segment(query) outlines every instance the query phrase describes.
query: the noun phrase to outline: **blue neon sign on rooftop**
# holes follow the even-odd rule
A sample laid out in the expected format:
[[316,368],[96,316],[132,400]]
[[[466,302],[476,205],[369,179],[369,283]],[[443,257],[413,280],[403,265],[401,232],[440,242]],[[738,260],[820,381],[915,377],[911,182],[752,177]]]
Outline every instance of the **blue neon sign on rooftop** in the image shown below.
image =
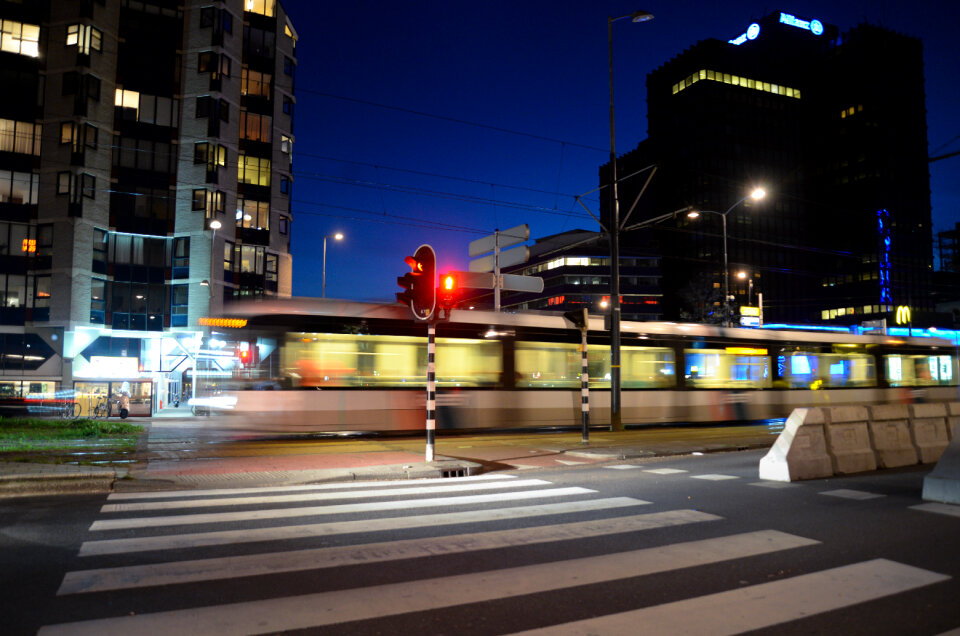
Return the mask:
[[781,11],[779,19],[780,23],[799,28],[809,31],[815,35],[821,35],[824,30],[823,24],[818,19],[808,20],[802,20],[790,14],[782,12]]

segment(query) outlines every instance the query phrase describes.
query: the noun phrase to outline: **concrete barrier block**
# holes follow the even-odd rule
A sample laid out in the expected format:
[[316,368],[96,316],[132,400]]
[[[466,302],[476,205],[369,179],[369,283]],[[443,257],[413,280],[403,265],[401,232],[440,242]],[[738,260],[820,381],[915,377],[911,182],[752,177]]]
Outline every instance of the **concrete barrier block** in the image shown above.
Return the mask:
[[855,422],[830,423],[825,426],[827,450],[833,460],[834,474],[846,474],[873,471],[877,469],[877,461],[871,443],[867,420]]
[[869,407],[870,417],[871,422],[886,420],[907,420],[910,416],[908,405],[902,404],[887,404],[883,405],[873,405]]
[[945,450],[931,473],[925,477],[922,492],[922,499],[929,501],[934,501],[951,504],[960,504],[960,439],[956,435]]
[[917,448],[921,463],[925,464],[937,462],[949,444],[949,440],[946,428],[946,417],[934,417],[932,418],[915,418],[910,420],[910,426],[914,444]]
[[890,420],[871,421],[868,425],[877,466],[881,468],[891,468],[919,464],[919,454],[913,443],[908,419]]
[[849,406],[829,407],[824,408],[828,424],[855,422],[865,422],[869,419],[870,415],[866,407],[857,405],[847,405]]
[[817,408],[800,408],[794,410],[788,418],[781,433],[767,454],[760,460],[759,475],[761,479],[788,482],[798,480],[828,477],[833,475],[833,462],[827,451],[824,432],[825,420],[823,409]]
[[919,403],[910,405],[913,418],[922,418],[947,417],[947,403],[941,402],[932,402],[930,403]]
[[913,443],[909,425],[909,417],[910,413],[907,405],[873,405],[868,407],[870,415],[868,426],[874,452],[878,467],[883,468],[890,468],[917,464],[919,460],[918,452]]

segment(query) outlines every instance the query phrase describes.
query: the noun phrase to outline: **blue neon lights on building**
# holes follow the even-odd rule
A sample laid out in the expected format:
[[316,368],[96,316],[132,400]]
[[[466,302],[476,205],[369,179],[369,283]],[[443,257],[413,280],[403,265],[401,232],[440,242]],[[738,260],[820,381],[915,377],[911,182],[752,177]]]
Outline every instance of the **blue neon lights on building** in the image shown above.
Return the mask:
[[880,269],[879,273],[880,285],[880,303],[885,304],[892,304],[890,278],[891,263],[890,252],[891,244],[889,214],[886,209],[881,209],[877,211],[878,221],[878,230],[880,249]]

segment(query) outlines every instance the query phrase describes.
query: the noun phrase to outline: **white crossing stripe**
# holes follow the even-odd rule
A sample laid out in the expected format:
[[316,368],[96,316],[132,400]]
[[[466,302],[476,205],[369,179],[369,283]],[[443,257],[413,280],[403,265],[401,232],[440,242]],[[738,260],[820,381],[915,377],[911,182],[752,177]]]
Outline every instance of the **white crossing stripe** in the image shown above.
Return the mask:
[[91,526],[90,531],[99,531],[180,525],[188,525],[276,519],[307,516],[317,516],[363,512],[410,509],[535,499],[593,493],[597,491],[579,487],[567,487],[531,491],[420,499],[292,508],[269,509],[233,512],[191,514],[96,521]]
[[604,466],[603,468],[607,469],[622,470],[635,469],[640,467],[635,465],[619,464],[621,465],[612,465]]
[[580,539],[717,520],[722,517],[693,510],[677,510],[607,519],[433,538],[402,540],[360,545],[279,552],[69,572],[65,576],[57,595],[136,588],[225,579],[354,565],[440,555],[445,555]]
[[689,471],[684,470],[669,468],[660,468],[658,469],[652,469],[644,470],[644,472],[663,475],[685,473]]
[[762,629],[817,614],[847,607],[948,580],[948,576],[883,559],[869,561],[720,593],[678,601],[657,606],[523,632],[524,636],[539,634],[566,636],[593,634],[682,634],[686,636],[720,636]]
[[[357,620],[381,617],[512,597],[623,579],[814,545],[817,541],[773,530],[768,530],[646,549],[484,572],[290,597],[102,619],[41,627],[39,634],[46,636],[59,634],[107,636],[113,634],[128,636],[132,633],[201,633],[206,635],[272,632],[311,628]],[[778,604],[782,604],[782,596],[777,596]]]
[[354,491],[266,495],[242,497],[223,497],[219,498],[108,504],[101,508],[101,513],[130,512],[160,510],[288,503],[315,501],[333,501],[337,500],[419,495],[529,487],[552,485],[551,482],[535,479],[523,480],[453,484],[422,486],[409,486],[405,488],[381,489]]
[[739,479],[739,477],[735,476],[726,475],[718,474],[706,474],[702,475],[694,475],[690,478],[704,480],[717,481]]
[[855,490],[843,489],[820,492],[819,494],[823,495],[855,500],[865,500],[884,497],[885,495]]
[[752,486],[776,489],[789,488],[798,486],[798,484],[791,482],[769,481],[762,481],[758,482],[754,482],[747,484]]
[[[310,485],[297,485],[266,487],[230,488],[195,490],[161,491],[112,493],[106,498],[110,500],[130,500],[180,498],[251,494],[259,494],[271,492],[289,492],[335,490],[374,487],[384,488],[389,487],[409,487],[410,481],[396,480],[398,481],[368,481],[338,482]],[[481,475],[451,478],[428,478],[415,480],[417,485],[440,483],[446,484],[481,481],[517,479],[515,475],[500,473],[490,473]]]
[[918,505],[912,506],[909,509],[960,517],[960,506],[956,505],[930,502]]
[[308,538],[356,533],[361,533],[462,524],[468,524],[622,508],[650,504],[646,501],[627,497],[608,498],[486,510],[458,512],[446,512],[438,514],[275,527],[120,539],[91,541],[82,543],[78,556],[89,556],[128,553],[157,550],[186,549],[219,545]]

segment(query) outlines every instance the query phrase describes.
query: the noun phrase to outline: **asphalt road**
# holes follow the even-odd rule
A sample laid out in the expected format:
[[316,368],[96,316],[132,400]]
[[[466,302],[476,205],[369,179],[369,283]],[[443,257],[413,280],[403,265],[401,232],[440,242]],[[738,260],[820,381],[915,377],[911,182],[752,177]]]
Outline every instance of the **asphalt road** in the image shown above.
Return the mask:
[[506,634],[548,628],[549,633],[816,634],[939,634],[960,628],[960,510],[955,506],[918,508],[926,466],[790,484],[758,481],[759,451],[638,460],[555,470],[530,470],[437,481],[338,484],[230,492],[125,493],[120,496],[13,500],[0,503],[0,550],[5,598],[13,609],[4,626],[6,633],[75,634],[270,633],[285,631],[332,634]]

